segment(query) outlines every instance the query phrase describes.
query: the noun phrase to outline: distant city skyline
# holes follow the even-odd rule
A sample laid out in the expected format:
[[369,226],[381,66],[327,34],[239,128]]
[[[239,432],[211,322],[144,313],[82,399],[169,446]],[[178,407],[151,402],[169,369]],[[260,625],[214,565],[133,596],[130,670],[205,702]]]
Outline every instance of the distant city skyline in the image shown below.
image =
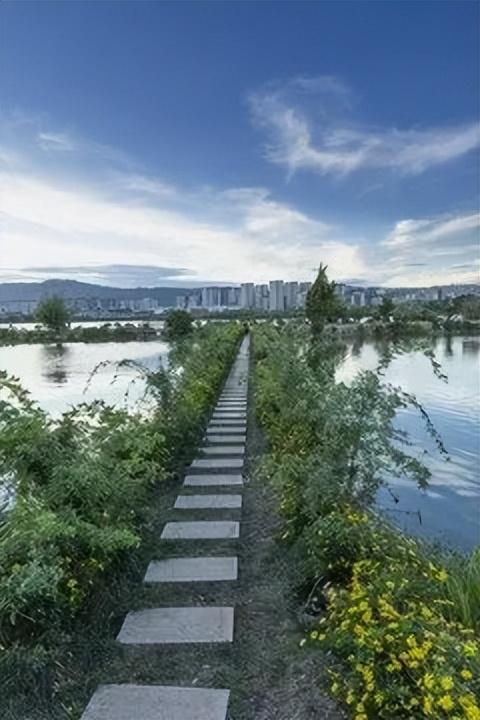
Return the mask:
[[0,199],[2,218],[0,241],[0,282],[66,276],[100,284],[194,286],[209,283],[267,282],[272,277],[311,280],[320,261],[328,264],[331,279],[395,287],[476,281],[480,268],[478,243],[479,79],[478,4],[466,2],[286,2],[277,3],[133,3],[1,3],[3,35],[0,45]]

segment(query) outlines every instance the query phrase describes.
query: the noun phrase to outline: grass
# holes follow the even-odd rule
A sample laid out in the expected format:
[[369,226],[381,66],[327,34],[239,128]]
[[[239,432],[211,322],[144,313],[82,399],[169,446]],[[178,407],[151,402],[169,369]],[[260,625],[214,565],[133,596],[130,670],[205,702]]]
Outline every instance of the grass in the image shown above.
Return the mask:
[[445,584],[445,597],[453,603],[451,607],[451,617],[467,627],[472,627],[480,636],[480,548],[478,548],[468,556],[458,555],[452,556],[447,564],[447,569],[449,576]]

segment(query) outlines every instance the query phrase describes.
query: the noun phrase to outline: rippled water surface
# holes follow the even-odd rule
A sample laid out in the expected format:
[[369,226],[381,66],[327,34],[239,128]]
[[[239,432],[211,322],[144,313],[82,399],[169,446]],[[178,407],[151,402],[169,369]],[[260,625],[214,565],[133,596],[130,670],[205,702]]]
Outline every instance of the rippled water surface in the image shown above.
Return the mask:
[[[23,386],[31,392],[32,397],[47,411],[53,415],[57,415],[78,403],[101,399],[118,406],[132,408],[144,394],[145,384],[135,369],[130,367],[117,368],[115,364],[125,359],[134,361],[150,369],[159,369],[161,362],[165,363],[168,355],[168,345],[163,342],[152,341],[146,342],[102,343],[89,344],[77,343],[66,344],[62,346],[20,345],[9,347],[0,347],[0,368],[19,378]],[[88,382],[91,374],[95,368],[105,361],[110,363],[99,369]]]
[[[479,368],[480,338],[457,337],[450,340],[443,338],[438,340],[435,346],[436,355],[442,366],[442,370],[448,377],[447,383],[437,379],[433,373],[429,360],[419,353],[409,353],[394,360],[386,374],[386,380],[416,395],[427,411],[441,435],[449,454],[448,460],[439,454],[416,412],[409,409],[399,413],[396,425],[410,433],[414,446],[408,451],[425,460],[432,474],[429,491],[422,493],[406,481],[394,481],[394,491],[400,502],[396,505],[390,495],[382,491],[378,500],[380,505],[386,507],[391,515],[409,530],[464,549],[469,549],[480,543],[480,379]],[[347,358],[338,372],[338,378],[349,382],[360,369],[373,369],[378,363],[379,355],[373,343],[367,342],[360,346],[350,346]],[[421,523],[417,514],[408,515],[397,510],[420,513]],[[426,448],[428,455],[422,456]]]

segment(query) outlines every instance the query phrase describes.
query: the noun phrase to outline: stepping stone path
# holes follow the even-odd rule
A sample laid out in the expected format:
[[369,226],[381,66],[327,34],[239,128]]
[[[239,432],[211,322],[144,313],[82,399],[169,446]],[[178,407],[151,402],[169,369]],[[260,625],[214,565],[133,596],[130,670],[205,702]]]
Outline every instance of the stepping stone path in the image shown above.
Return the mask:
[[170,522],[166,524],[161,536],[165,540],[179,540],[183,539],[202,540],[239,538],[239,523],[232,521],[194,521],[192,522]]
[[201,494],[203,495],[183,495],[178,497],[174,506],[175,509],[232,509],[241,508],[242,504],[242,495],[227,494],[213,495]]
[[196,557],[192,558],[173,558],[161,561],[152,561],[147,570],[144,581],[146,583],[191,582],[197,582],[231,580],[236,580],[238,573],[238,563],[236,557]]
[[185,487],[205,487],[228,486],[243,486],[243,479],[241,475],[227,474],[219,474],[211,475],[203,474],[201,475],[189,475],[185,477],[184,484]]
[[[243,486],[242,470],[245,456],[249,351],[250,337],[246,336],[243,340],[238,354],[206,431],[205,444],[191,464],[182,484],[186,492],[178,496],[174,506],[175,512],[190,513],[204,509],[211,511],[238,511],[242,506],[242,497],[237,493]],[[99,686],[82,716],[82,720],[198,720],[226,720],[230,689],[185,687],[180,676],[177,686],[123,684]],[[117,642],[123,646],[177,645],[204,643],[212,644],[212,652],[216,644],[234,642],[234,607],[195,606],[190,607],[156,607],[128,613],[117,637]],[[238,563],[236,555],[220,556],[206,554],[199,557],[172,557],[150,562],[144,581],[148,585],[165,583],[232,582],[238,578]],[[161,536],[167,550],[171,541],[200,542],[216,540],[230,540],[234,543],[240,532],[240,522],[233,520],[196,521],[188,519],[165,523]],[[233,487],[236,493],[189,495],[192,488]]]
[[225,720],[229,696],[229,690],[211,690],[196,688],[149,686],[142,686],[130,684],[123,685],[106,685],[100,686],[94,695],[81,719],[84,720],[221,720]]

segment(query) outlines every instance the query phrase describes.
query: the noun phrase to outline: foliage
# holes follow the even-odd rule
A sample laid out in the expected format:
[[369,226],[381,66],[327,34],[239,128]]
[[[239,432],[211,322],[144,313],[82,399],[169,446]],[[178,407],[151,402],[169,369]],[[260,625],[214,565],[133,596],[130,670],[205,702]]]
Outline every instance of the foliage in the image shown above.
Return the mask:
[[[337,658],[339,669],[332,671],[332,693],[345,704],[350,716],[358,720],[373,718],[480,718],[477,702],[480,673],[479,648],[472,633],[479,628],[478,603],[478,553],[467,560],[445,558],[400,533],[371,510],[378,488],[393,476],[406,476],[422,488],[428,481],[428,470],[408,453],[408,437],[397,432],[393,422],[396,410],[410,403],[420,411],[440,450],[443,446],[424,410],[413,397],[383,382],[382,371],[393,355],[403,349],[401,344],[387,350],[377,371],[360,373],[348,386],[335,380],[334,367],[341,357],[329,349],[328,334],[314,340],[320,362],[311,366],[308,333],[292,326],[281,331],[266,325],[254,329],[258,418],[270,442],[270,454],[263,471],[280,491],[280,510],[286,522],[282,538],[295,546],[302,563],[306,586],[312,588],[306,607],[314,594],[325,610],[308,636],[307,646],[329,650]],[[441,372],[431,356],[435,372]]]
[[190,313],[184,310],[177,309],[169,312],[166,317],[164,331],[165,337],[171,340],[176,340],[184,337],[192,332],[192,317]]
[[14,490],[15,502],[0,522],[0,640],[4,648],[0,673],[6,673],[8,662],[23,648],[28,648],[29,657],[42,657],[43,635],[80,611],[94,591],[99,577],[120,569],[125,553],[139,545],[152,487],[170,476],[187,459],[202,432],[208,414],[234,356],[242,330],[238,325],[222,324],[202,328],[183,341],[182,348],[172,348],[168,369],[146,374],[149,394],[157,401],[150,415],[131,414],[108,406],[101,402],[75,407],[55,421],[41,410],[15,380],[0,371],[0,476],[3,480],[3,490]]
[[305,315],[311,324],[313,335],[319,335],[322,331],[327,320],[337,317],[341,314],[341,307],[340,302],[335,292],[335,283],[329,281],[326,272],[328,267],[320,264],[317,277],[307,294],[305,308]]
[[394,303],[392,299],[388,296],[384,296],[381,304],[378,308],[378,313],[381,318],[385,321],[387,321],[393,313],[394,309]]
[[37,309],[36,316],[37,321],[48,328],[58,333],[64,329],[68,323],[70,318],[70,314],[63,299],[56,296],[52,296],[41,301]]

